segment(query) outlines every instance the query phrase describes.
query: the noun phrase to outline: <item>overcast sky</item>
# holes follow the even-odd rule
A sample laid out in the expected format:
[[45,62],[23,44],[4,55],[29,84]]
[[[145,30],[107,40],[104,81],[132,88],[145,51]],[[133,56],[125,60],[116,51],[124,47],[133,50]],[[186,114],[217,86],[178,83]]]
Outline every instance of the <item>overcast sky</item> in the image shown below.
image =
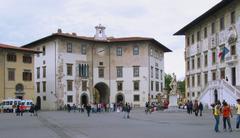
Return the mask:
[[106,27],[106,36],[123,37],[136,36],[149,37],[153,37],[161,43],[171,49],[174,52],[165,54],[165,73],[176,73],[178,79],[183,79],[185,66],[184,63],[184,36],[173,36],[174,33],[222,0],[37,0],[0,0],[0,43],[10,44],[20,46],[51,34],[60,28],[65,32],[75,32],[79,35],[88,36],[93,36],[95,32],[94,27],[100,23]]

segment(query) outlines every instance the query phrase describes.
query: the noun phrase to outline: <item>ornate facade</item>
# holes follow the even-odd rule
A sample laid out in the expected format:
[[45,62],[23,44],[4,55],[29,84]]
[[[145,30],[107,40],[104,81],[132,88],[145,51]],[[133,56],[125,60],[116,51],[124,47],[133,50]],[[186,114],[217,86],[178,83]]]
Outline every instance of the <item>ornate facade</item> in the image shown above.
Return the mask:
[[111,103],[126,102],[130,103],[134,106],[144,106],[146,101],[150,99],[155,99],[157,95],[161,95],[164,87],[164,52],[170,52],[171,50],[164,46],[154,39],[141,37],[131,37],[121,38],[107,37],[105,33],[105,27],[101,25],[95,27],[97,33],[92,37],[79,36],[75,33],[64,33],[59,28],[58,32],[46,37],[42,38],[24,46],[23,47],[42,51],[43,52],[35,57],[35,92],[37,99],[37,103],[44,109],[54,110],[68,104],[107,103]]
[[205,13],[187,25],[176,33],[174,35],[185,35],[185,45],[186,89],[186,97],[191,100],[195,100],[196,99],[209,106],[218,100],[222,101],[224,100],[233,105],[236,103],[236,99],[240,97],[240,93],[239,89],[240,83],[240,66],[239,59],[240,51],[239,47],[240,45],[239,41],[240,27],[240,2],[237,0],[223,0]]

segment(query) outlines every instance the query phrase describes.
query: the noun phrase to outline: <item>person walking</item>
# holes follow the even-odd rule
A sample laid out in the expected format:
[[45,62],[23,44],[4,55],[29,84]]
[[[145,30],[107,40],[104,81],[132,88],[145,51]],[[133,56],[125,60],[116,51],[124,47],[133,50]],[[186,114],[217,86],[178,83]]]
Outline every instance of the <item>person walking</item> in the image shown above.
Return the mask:
[[19,107],[20,111],[20,114],[22,117],[25,109],[24,103],[22,103]]
[[217,101],[214,107],[214,117],[216,122],[215,123],[215,129],[214,127],[215,132],[220,132],[219,129],[219,120],[220,122],[219,118],[220,120],[221,106],[221,102],[219,101]]
[[71,107],[68,103],[67,105],[67,109],[70,114],[71,108]]
[[194,102],[193,109],[194,113],[195,111],[195,116],[198,116],[199,111],[198,102],[196,99]]
[[34,104],[32,104],[29,111],[30,112],[30,116],[33,116],[34,114]]
[[34,108],[34,116],[38,116],[38,112],[39,108],[38,105],[35,105]]
[[228,102],[223,102],[223,106],[222,110],[223,116],[223,128],[225,132],[226,130],[226,121],[228,125],[228,127],[230,132],[232,132],[231,121],[230,120],[230,116],[233,117],[230,106],[226,103]]
[[130,104],[127,104],[126,110],[127,114],[127,118],[129,119],[130,118],[130,114],[131,108]]
[[236,107],[237,111],[237,115],[236,128],[239,129],[240,121],[240,99],[237,99],[237,103]]
[[203,109],[203,105],[200,101],[199,106],[199,111],[201,117],[202,115]]
[[127,103],[123,106],[122,111],[124,114],[123,118],[125,119],[127,115]]
[[89,104],[87,104],[86,108],[88,117],[90,117],[91,105]]

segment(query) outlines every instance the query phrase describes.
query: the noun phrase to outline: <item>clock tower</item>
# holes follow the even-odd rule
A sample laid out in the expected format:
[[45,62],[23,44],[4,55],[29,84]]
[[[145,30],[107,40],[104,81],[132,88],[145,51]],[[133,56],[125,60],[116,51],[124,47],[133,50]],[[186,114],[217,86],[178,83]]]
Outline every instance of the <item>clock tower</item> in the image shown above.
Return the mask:
[[105,34],[105,30],[106,28],[100,24],[97,26],[95,26],[96,32],[95,36],[94,34],[94,39],[97,40],[107,40],[107,36]]

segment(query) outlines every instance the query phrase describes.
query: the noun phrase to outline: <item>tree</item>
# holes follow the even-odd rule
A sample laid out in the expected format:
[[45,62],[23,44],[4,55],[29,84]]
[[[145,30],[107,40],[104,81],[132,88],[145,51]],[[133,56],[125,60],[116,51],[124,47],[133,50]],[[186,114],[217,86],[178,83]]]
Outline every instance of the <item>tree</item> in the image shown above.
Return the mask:
[[179,92],[180,95],[185,96],[185,80],[181,80],[183,81],[178,81],[178,89],[180,93]]
[[172,80],[172,78],[171,74],[165,74],[164,78],[165,76],[165,89],[167,92],[168,95],[171,90],[170,86],[169,86]]

